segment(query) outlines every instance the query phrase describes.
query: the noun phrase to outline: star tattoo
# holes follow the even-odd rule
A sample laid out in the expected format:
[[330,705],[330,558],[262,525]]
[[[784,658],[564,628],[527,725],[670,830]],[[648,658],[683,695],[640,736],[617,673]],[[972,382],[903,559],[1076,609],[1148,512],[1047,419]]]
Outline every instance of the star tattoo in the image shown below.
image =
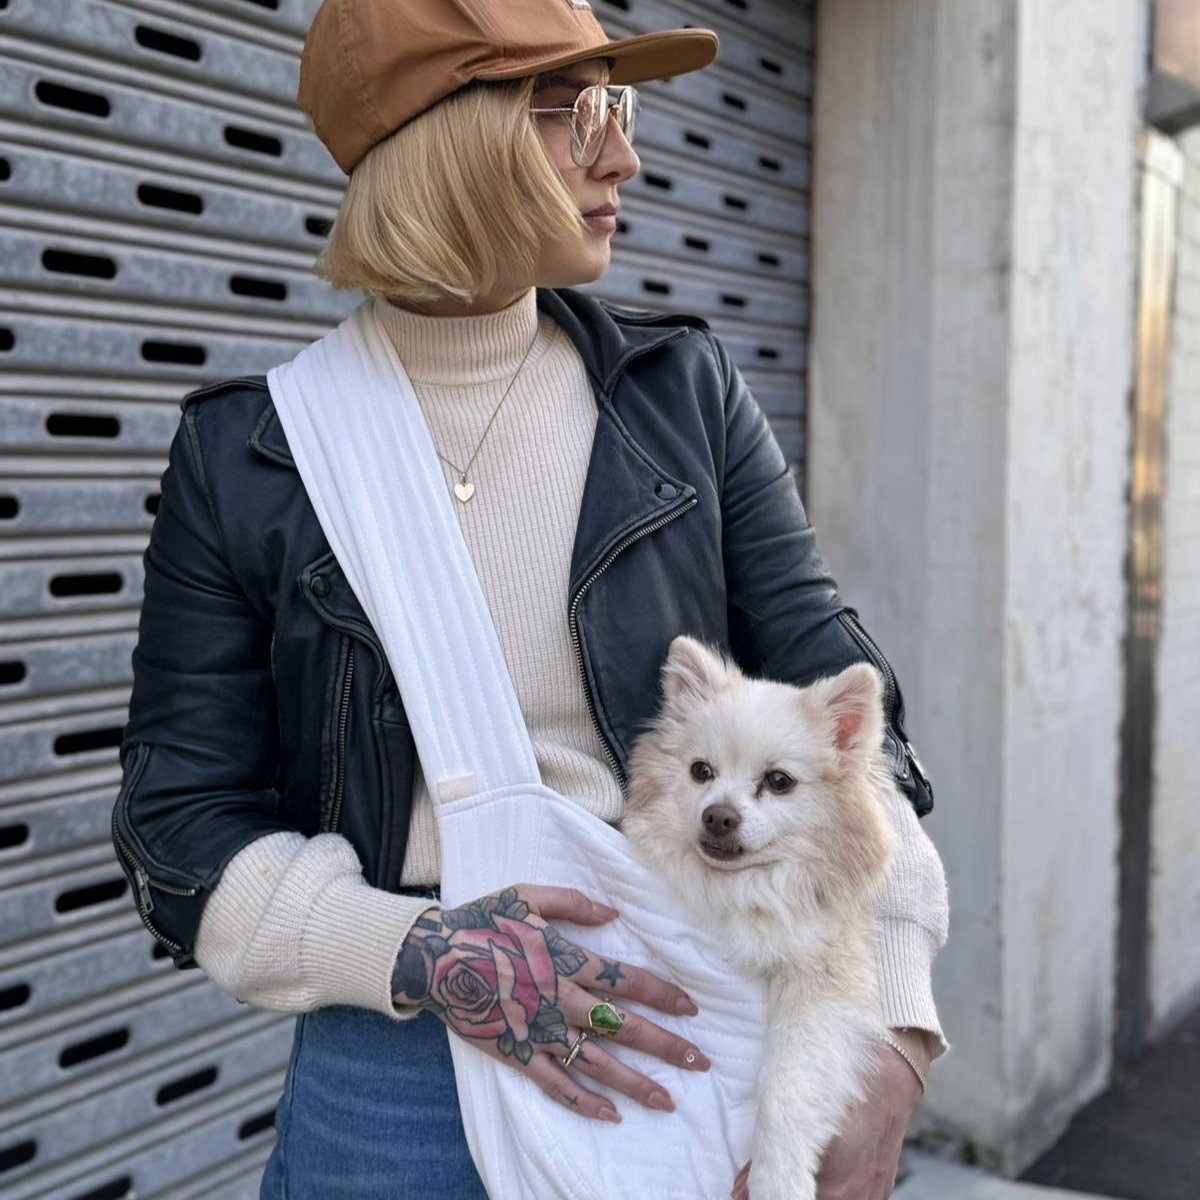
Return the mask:
[[618,962],[610,962],[602,960],[604,967],[597,977],[597,982],[606,982],[614,984],[625,978]]

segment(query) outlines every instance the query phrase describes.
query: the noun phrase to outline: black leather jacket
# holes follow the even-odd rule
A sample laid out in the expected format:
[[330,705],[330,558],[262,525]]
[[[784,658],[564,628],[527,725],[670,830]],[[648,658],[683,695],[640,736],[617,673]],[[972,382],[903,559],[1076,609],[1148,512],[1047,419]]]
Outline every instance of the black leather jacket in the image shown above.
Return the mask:
[[[352,842],[372,886],[398,891],[407,843],[415,751],[398,690],[379,642],[325,539],[289,452],[262,375],[217,383],[184,397],[148,548],[130,710],[120,750],[123,777],[113,814],[113,841],[144,921],[180,967],[194,966],[193,945],[203,906],[229,860],[252,839],[278,830],[337,831]],[[921,817],[932,808],[932,791],[904,735],[902,696],[888,663],[836,592],[776,440],[745,383],[703,318],[627,311],[570,288],[537,290],[537,306],[565,330],[583,358],[596,398],[598,417],[571,561],[569,594],[562,599],[592,716],[616,776],[624,784],[628,753],[642,725],[658,709],[658,672],[672,637],[684,632],[726,647],[746,671],[802,684],[861,660],[874,662],[886,681],[887,740],[896,779]]]

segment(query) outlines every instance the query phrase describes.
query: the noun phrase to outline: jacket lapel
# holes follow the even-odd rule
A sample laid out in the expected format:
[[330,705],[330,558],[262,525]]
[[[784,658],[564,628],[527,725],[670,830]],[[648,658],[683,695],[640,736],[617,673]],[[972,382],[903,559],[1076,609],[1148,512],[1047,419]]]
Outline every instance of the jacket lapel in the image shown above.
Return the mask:
[[269,402],[265,407],[247,443],[250,448],[260,455],[280,464],[295,470],[294,461],[280,422],[277,416],[273,402]]
[[636,444],[610,404],[604,401],[598,416],[573,545],[569,581],[569,593],[572,598],[613,548],[636,530],[655,519],[695,489],[659,468]]
[[573,342],[587,370],[599,410],[575,534],[570,567],[568,604],[613,547],[692,491],[690,485],[664,471],[637,442],[616,411],[611,399],[617,384],[631,360],[683,334],[679,325],[666,328],[658,324],[618,323],[593,297],[574,289],[537,289],[538,308],[552,317]]

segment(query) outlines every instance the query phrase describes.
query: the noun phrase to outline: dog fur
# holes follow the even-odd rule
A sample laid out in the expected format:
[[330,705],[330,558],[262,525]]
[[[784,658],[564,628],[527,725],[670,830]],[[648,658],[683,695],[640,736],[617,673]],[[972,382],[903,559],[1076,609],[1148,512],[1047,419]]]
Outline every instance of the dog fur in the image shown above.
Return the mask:
[[631,752],[627,808],[621,826],[636,854],[663,877],[697,918],[716,930],[734,965],[767,978],[770,1028],[749,1181],[752,1200],[814,1200],[820,1157],[852,1104],[865,1099],[865,1077],[876,1059],[882,1025],[876,984],[874,898],[892,860],[897,838],[880,797],[891,783],[882,748],[881,676],[863,663],[803,688],[745,675],[729,658],[688,636],[674,638],[661,673],[664,705]]

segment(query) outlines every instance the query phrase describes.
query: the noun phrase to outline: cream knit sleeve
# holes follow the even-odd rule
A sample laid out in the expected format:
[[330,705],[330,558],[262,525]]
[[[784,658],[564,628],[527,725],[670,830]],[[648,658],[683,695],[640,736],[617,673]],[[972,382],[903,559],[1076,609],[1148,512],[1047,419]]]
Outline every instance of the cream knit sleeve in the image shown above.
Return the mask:
[[218,986],[248,1004],[294,1013],[337,1004],[370,1008],[400,1021],[417,1015],[421,1009],[394,1007],[391,995],[392,972],[401,946],[417,917],[435,902],[424,898],[393,894],[367,885],[357,853],[342,835],[325,833],[309,838],[296,831],[270,833],[247,844],[226,866],[217,887],[205,905],[193,952],[198,964]]
[[889,1027],[915,1027],[935,1033],[939,1043],[935,1058],[950,1048],[941,1028],[932,992],[931,975],[932,961],[947,940],[949,927],[948,891],[942,859],[905,796],[894,786],[887,789],[888,811],[899,837],[898,850],[875,903],[882,933],[877,945],[877,966],[884,1023]]

